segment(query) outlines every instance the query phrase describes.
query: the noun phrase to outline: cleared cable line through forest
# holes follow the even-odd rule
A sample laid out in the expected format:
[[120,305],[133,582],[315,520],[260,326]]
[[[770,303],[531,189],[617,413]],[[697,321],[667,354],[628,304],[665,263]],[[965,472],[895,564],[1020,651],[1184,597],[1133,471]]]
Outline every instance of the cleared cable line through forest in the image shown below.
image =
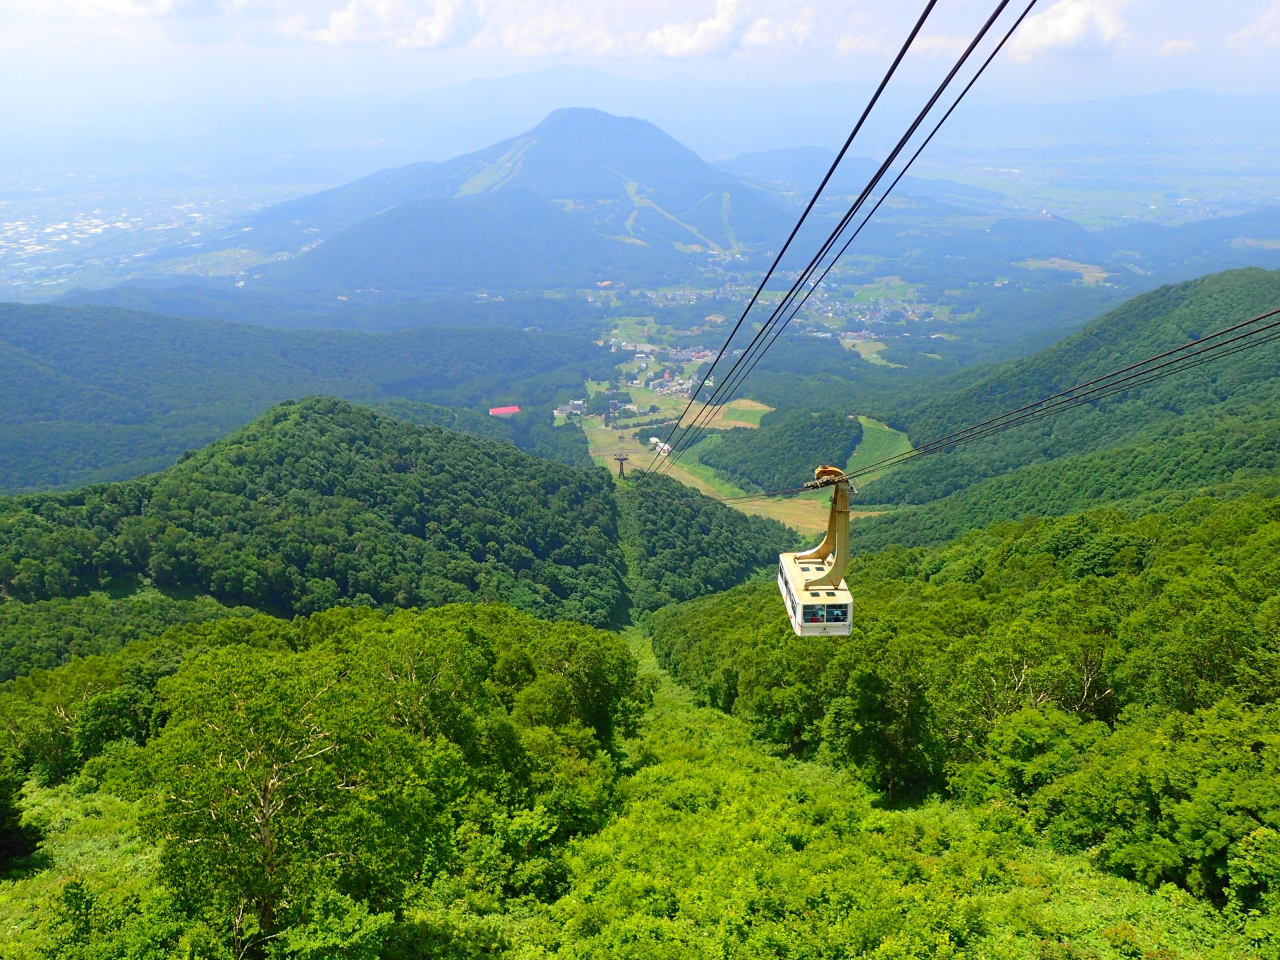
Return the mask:
[[[912,460],[981,439],[1009,428],[1037,421],[1061,412],[1159,381],[1216,360],[1280,340],[1280,312],[1277,308],[1208,335],[1081,383],[1023,406],[926,442],[908,451],[868,464],[845,474],[852,480],[904,464]],[[724,498],[723,502],[742,502],[796,494],[812,487],[802,487],[769,493],[749,494],[742,497]]]
[[[706,425],[714,414],[717,398],[724,394],[728,384],[740,385],[741,377],[735,381],[734,375],[745,363],[759,358],[755,351],[774,327],[777,318],[785,312],[864,205],[897,158],[902,152],[1011,1],[1001,0],[893,149],[807,265],[797,276],[787,293],[776,301],[775,308],[721,383],[717,386],[689,425],[684,428],[673,444],[672,439],[684,418],[683,414],[668,436],[666,443],[668,450],[661,471],[665,473],[706,429]],[[1016,21],[943,117],[943,122],[948,117],[1036,3],[1030,0],[1025,12]],[[691,394],[686,414],[706,382],[707,377]],[[727,352],[733,337],[732,332],[721,353]]]
[[[939,0],[929,0],[873,94],[846,140],[820,183],[729,334],[724,346],[699,384],[690,394],[689,402],[667,436],[666,444],[670,443],[671,437],[692,406],[700,392],[714,372],[716,365],[723,356],[765,288],[801,228],[853,143],[886,88],[929,18]],[[660,454],[656,451],[648,469],[652,470]]]

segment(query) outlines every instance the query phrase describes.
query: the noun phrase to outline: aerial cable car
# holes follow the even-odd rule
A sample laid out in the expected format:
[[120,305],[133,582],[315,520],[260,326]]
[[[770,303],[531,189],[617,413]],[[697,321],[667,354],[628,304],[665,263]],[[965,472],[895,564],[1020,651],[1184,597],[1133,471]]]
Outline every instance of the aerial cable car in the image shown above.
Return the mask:
[[811,490],[832,485],[833,489],[827,533],[820,546],[806,552],[779,554],[778,585],[794,631],[798,636],[847,635],[851,632],[852,597],[844,579],[844,572],[849,553],[849,499],[852,483],[840,468],[820,465],[815,471],[815,480],[804,485]]

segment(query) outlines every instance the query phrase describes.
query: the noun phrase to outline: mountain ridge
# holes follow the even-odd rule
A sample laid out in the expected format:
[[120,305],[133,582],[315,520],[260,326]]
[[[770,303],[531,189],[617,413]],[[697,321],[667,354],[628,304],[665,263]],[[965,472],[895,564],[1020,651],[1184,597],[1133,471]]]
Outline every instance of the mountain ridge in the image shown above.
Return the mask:
[[366,403],[397,399],[478,410],[505,403],[524,404],[551,429],[550,405],[578,395],[584,380],[612,377],[612,355],[585,336],[504,329],[480,340],[471,329],[424,327],[385,333],[276,329],[219,320],[182,319],[105,307],[70,307],[0,304],[0,350],[7,372],[0,385],[0,491],[55,487],[99,480],[113,480],[161,469],[188,449],[201,446],[244,425],[276,402],[306,394],[330,393]]
[[[616,485],[606,470],[576,468],[536,457],[499,442],[401,420],[333,398],[314,397],[277,404],[251,423],[153,475],[65,492],[0,498],[0,602],[29,603],[148,586],[286,616],[341,606],[409,607],[497,599],[546,618],[600,625],[626,623],[635,593],[649,609],[661,597],[685,599],[741,582],[796,540],[780,523],[744,515],[671,481]],[[677,516],[682,535],[677,544],[668,541]],[[630,532],[622,549],[620,523]]]

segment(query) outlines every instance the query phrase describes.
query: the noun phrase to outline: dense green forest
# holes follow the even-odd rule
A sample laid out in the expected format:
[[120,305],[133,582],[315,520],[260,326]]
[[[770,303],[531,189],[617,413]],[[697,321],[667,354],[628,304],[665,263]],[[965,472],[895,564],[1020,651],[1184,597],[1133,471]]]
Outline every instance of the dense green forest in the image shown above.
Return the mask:
[[138,280],[99,290],[75,289],[55,300],[56,305],[111,307],[181,318],[229,320],[269,327],[343,330],[377,332],[427,326],[496,330],[509,329],[581,334],[597,340],[609,319],[604,305],[562,295],[545,295],[478,300],[412,300],[388,303],[371,291],[344,301],[313,291],[305,293],[268,293],[234,286],[230,278],[189,277],[180,282],[150,283]]
[[[499,598],[541,616],[600,625],[625,622],[633,602],[642,610],[726,588],[747,578],[794,538],[777,522],[747,517],[673,482],[624,483],[619,490],[605,470],[578,470],[522,453],[513,447],[430,426],[421,427],[336,400],[320,398],[280,405],[249,426],[157,475],[70,492],[0,498],[0,599],[7,650],[0,652],[0,679],[62,662],[72,654],[105,652],[134,637],[151,636],[175,621],[221,615],[219,606],[245,606],[279,615],[307,614],[339,604],[391,608]],[[117,597],[85,597],[92,591],[112,591]]]
[[1059,519],[996,525],[940,549],[894,549],[854,558],[847,572],[857,610],[850,638],[795,637],[771,583],[758,583],[664,609],[650,619],[655,648],[662,662],[710,704],[742,718],[781,752],[843,766],[896,803],[943,792],[974,808],[1006,808],[1030,834],[1059,851],[1086,854],[1098,867],[1152,888],[1170,883],[1223,909],[1275,956],[1280,947],[1279,903],[1280,759],[1280,499],[1236,490],[1234,496],[1194,499],[1175,509],[1134,519],[1107,510]]
[[615,542],[615,510],[606,473],[581,471],[529,456],[511,447],[436,428],[419,427],[329,398],[279,405],[254,423],[154,476],[62,494],[38,494],[1,501],[0,592],[25,602],[147,580],[162,588],[199,590],[226,604],[243,604],[283,614],[309,613],[341,602],[404,606],[433,605],[465,599],[506,597],[524,610],[593,623],[607,623],[623,605],[622,559]]
[[854,415],[840,412],[773,411],[762,417],[758,429],[739,428],[706,439],[698,443],[692,454],[730,481],[750,490],[779,490],[795,488],[812,479],[814,467],[823,464],[845,466],[862,436],[862,425]]
[[445,407],[398,398],[373,404],[372,408],[389,415],[421,425],[430,425],[512,444],[532,455],[574,466],[589,468],[594,466],[585,435],[577,422],[556,426],[550,407],[528,407],[515,416],[498,418],[467,408]]
[[[0,702],[0,851],[9,863],[0,893],[4,948],[14,957],[357,957],[851,957],[1167,958],[1280,956],[1275,910],[1280,761],[1280,503],[1257,483],[1135,519],[1113,512],[994,526],[939,549],[893,549],[856,558],[849,571],[857,605],[851,638],[796,639],[768,579],[655,610],[645,621],[661,660],[687,688],[663,679],[641,641],[492,604],[407,612],[353,605],[283,620],[155,591],[0,604],[7,641],[19,641]],[[243,465],[274,463],[306,490],[304,458],[281,455],[305,433],[311,459],[322,465],[325,442],[360,453],[325,472],[340,494],[362,479],[352,464],[408,462],[418,444],[452,444],[449,462],[468,466],[467,451],[530,459],[509,447],[319,399],[285,407],[165,474],[200,525],[216,517],[217,493],[268,501],[272,489]],[[682,591],[707,592],[740,580],[790,536],[764,520],[733,528],[742,517],[667,480],[609,477],[533,460],[572,477],[597,478],[617,520],[620,576],[638,614]],[[46,524],[82,509],[65,493],[9,500]],[[697,566],[736,547],[730,565]],[[255,430],[276,440],[255,448]]]
[[130,643],[159,637],[171,627],[253,614],[252,608],[226,607],[207,595],[184,599],[166,595],[152,586],[114,597],[103,591],[26,603],[12,600],[0,604],[0,682],[9,681],[38,669],[52,669],[78,657],[110,655]]
[[[1135,515],[1164,504],[1184,502],[1203,488],[1235,482],[1244,483],[1271,474],[1280,463],[1280,423],[1272,419],[1251,421],[1233,417],[1208,426],[1194,418],[1172,424],[1161,437],[1037,464],[1004,475],[989,478],[932,503],[900,508],[858,521],[851,530],[854,550],[874,550],[893,544],[936,545],[958,537],[965,532],[1007,518],[1060,515],[1105,504]],[[868,485],[864,498],[875,499],[877,485]]]
[[[386,614],[339,609],[289,623],[262,616],[173,629],[162,638],[25,678],[0,695],[0,741],[18,778],[31,777],[21,796],[24,825],[1,836],[12,855],[39,843],[39,854],[11,862],[0,900],[6,954],[15,957],[373,958],[809,957],[1194,958],[1252,958],[1268,954],[1264,912],[1240,919],[1247,905],[1220,907],[1171,885],[1158,889],[1092,868],[1086,857],[1039,838],[1023,806],[999,801],[976,806],[934,799],[916,808],[889,808],[854,774],[827,764],[768,756],[742,719],[692,704],[689,693],[656,674],[643,644],[581,626],[544,623],[500,605]],[[1252,848],[1264,867],[1269,835],[1260,830]],[[1096,741],[1091,729],[1072,743]]]
[[[20,681],[0,698],[5,754],[43,786],[44,808],[31,817],[45,835],[56,835],[70,818],[93,830],[123,819],[129,839],[106,836],[79,870],[42,887],[37,879],[10,885],[0,909],[12,916],[15,896],[34,895],[34,912],[6,932],[6,954],[41,957],[302,957],[459,956],[493,939],[487,914],[524,909],[553,899],[567,881],[566,843],[603,825],[612,808],[619,777],[617,739],[632,729],[648,696],[631,653],[618,636],[582,626],[546,623],[499,605],[392,614],[340,609],[290,623],[262,616],[181,628],[108,658],[92,657]],[[76,801],[96,797],[96,811]]]
[[[456,958],[1001,958],[1033,960],[1280,958],[1280,497],[1274,355],[1264,348],[990,444],[989,458],[955,454],[887,475],[866,490],[893,512],[857,522],[848,577],[856,603],[850,637],[796,638],[766,568],[799,538],[773,521],[747,517],[668,479],[640,474],[619,480],[589,463],[581,430],[554,427],[536,385],[521,417],[498,421],[454,397],[405,388],[368,395],[379,411],[326,397],[286,402],[153,476],[0,499],[0,954],[17,958],[195,958],[225,960]],[[845,462],[861,437],[860,412],[906,427],[916,441],[1213,329],[1280,296],[1280,275],[1246,270],[1155,292],[1029,360],[935,380],[872,369],[827,343],[791,345],[814,369],[792,382],[762,363],[763,383],[783,394],[759,431],[731,431],[703,448],[735,482],[774,488],[809,480],[815,461]],[[529,382],[548,383],[590,355],[528,372]]]
[[[1248,477],[1277,466],[1276,421],[1280,411],[1280,344],[1273,343],[1210,362],[1146,387],[1140,387],[895,468],[862,488],[857,505],[885,513],[859,522],[854,536],[857,549],[872,550],[892,544],[937,545],[998,520],[1062,514],[1110,504],[1137,514],[1171,495]],[[743,393],[779,408],[770,417],[796,417],[806,410],[833,409],[873,416],[903,431],[917,444],[984,420],[1269,310],[1280,304],[1280,272],[1248,269],[1207,276],[1136,297],[1069,337],[1025,359],[930,377],[917,370],[888,370],[860,362],[831,341],[806,338],[779,341],[778,357],[767,356]],[[775,446],[771,460],[775,472],[812,470],[814,452]],[[733,434],[700,444],[699,458],[731,478],[727,456]],[[741,457],[752,458],[756,448],[743,430]]]
[[[1127,391],[1040,422],[1013,428],[949,453],[933,456],[894,471],[865,490],[868,503],[917,504],[935,501],[988,478],[1034,468],[1037,464],[1127,445],[1144,445],[1165,439],[1170,432],[1211,432],[1224,422],[1273,420],[1280,405],[1280,346],[1273,344],[1219,359],[1152,385]],[[1063,341],[1028,358],[998,366],[958,390],[927,396],[919,388],[891,403],[880,396],[871,414],[907,431],[916,444],[981,421],[1277,307],[1280,302],[1280,273],[1249,269],[1214,275],[1136,297]]]
[[[475,413],[495,404],[545,406],[580,394],[585,379],[609,379],[615,371],[608,352],[585,335],[547,334],[511,329],[488,330],[480,337],[466,328],[429,327],[383,333],[356,333],[328,330],[279,330],[221,321],[181,319],[103,307],[58,307],[0,304],[0,355],[6,376],[0,378],[0,492],[15,492],[127,478],[164,468],[188,450],[200,447],[241,427],[281,400],[317,393],[374,403],[396,399],[471,409],[458,415],[476,432]],[[555,449],[548,420],[513,435],[510,442]]]

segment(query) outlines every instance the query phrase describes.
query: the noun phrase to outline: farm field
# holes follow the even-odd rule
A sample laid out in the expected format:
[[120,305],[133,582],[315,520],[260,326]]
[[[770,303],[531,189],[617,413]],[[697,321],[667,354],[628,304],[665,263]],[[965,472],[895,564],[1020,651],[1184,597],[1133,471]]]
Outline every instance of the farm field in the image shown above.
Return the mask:
[[[860,416],[859,419],[863,427],[863,436],[846,468],[852,470],[910,451],[912,445],[906,434],[868,417]],[[887,468],[860,479],[859,485],[864,487],[889,472]]]
[[[630,458],[627,463],[627,471],[646,470],[653,459],[652,448],[646,443],[636,441],[631,435],[635,430],[625,428],[616,430],[605,426],[601,420],[587,418],[582,425],[587,437],[591,456],[599,464],[616,473],[618,464],[614,459],[615,455],[624,454]],[[807,536],[823,532],[827,523],[827,499],[793,498],[727,504],[745,514],[771,517]],[[683,458],[667,471],[670,477],[706,495],[720,499],[744,496],[743,490],[718,478],[712,469],[701,464],[693,457]]]
[[[828,523],[829,496],[825,491],[815,491],[793,497],[728,503],[744,514],[772,517],[808,537],[824,532]],[[630,435],[636,431],[623,424],[620,429],[607,428],[600,419],[588,418],[582,422],[593,460],[616,473],[615,455],[626,454],[628,471],[647,469],[654,458],[652,448],[648,443],[636,440]],[[911,449],[905,435],[871,418],[860,417],[864,430],[863,439],[846,469],[854,469],[861,462],[872,462]],[[744,496],[744,490],[719,478],[713,469],[701,463],[694,455],[683,457],[666,472],[672,478],[709,496],[724,499]],[[718,411],[710,426],[715,430],[741,426],[758,426],[759,417],[772,408],[752,400],[736,400]],[[850,515],[853,520],[881,515],[884,511],[853,510]],[[737,422],[737,417],[752,418],[756,423]]]
[[[630,471],[647,469],[654,456],[652,450],[647,443],[636,441],[631,435],[635,430],[627,428],[616,430],[605,426],[602,421],[592,418],[586,418],[582,425],[588,440],[590,454],[597,463],[616,473],[618,464],[614,459],[615,455],[624,454],[631,458],[626,465]],[[741,495],[741,491],[718,482],[713,483],[689,471],[682,462],[670,468],[669,474],[672,478],[709,496],[718,498]]]
[[[763,415],[775,409],[757,401],[746,399],[735,399],[723,406],[718,406],[708,420],[704,418],[703,422],[708,429],[731,429],[739,427],[758,428]],[[702,413],[703,407],[695,405],[682,420],[683,425],[691,424]]]

